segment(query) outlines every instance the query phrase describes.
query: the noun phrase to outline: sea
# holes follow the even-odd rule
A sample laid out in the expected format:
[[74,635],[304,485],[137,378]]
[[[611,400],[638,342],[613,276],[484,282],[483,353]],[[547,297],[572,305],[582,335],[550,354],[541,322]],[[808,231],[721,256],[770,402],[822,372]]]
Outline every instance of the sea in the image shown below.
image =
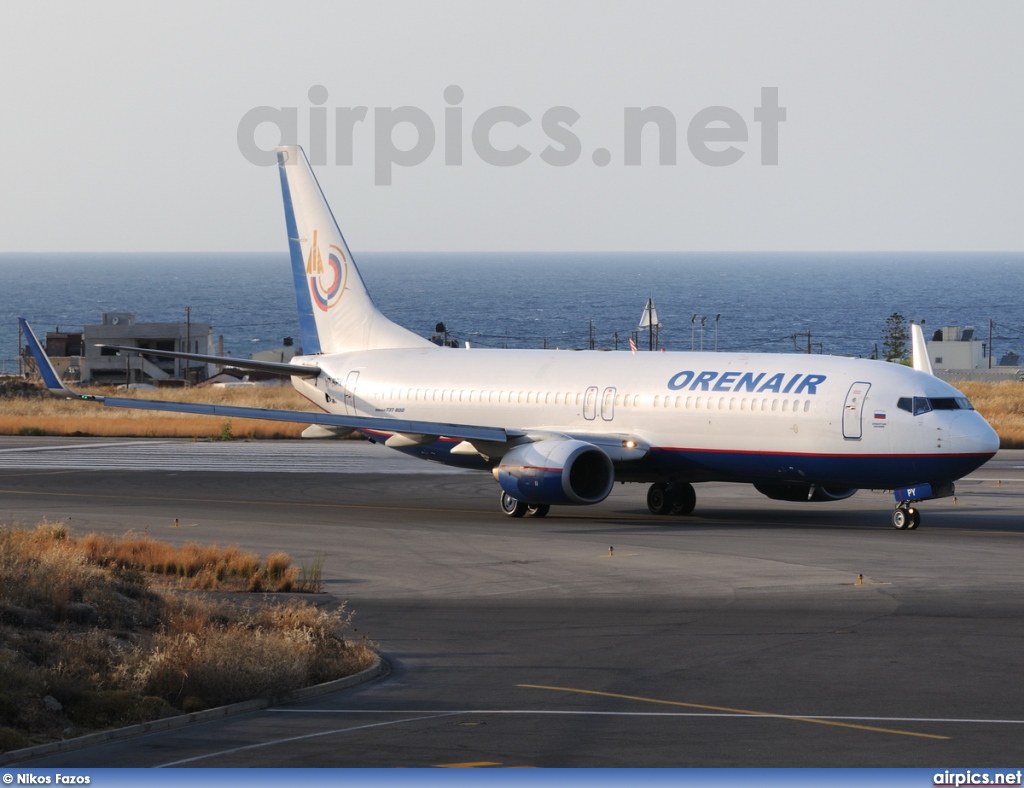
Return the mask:
[[[381,311],[397,323],[428,338],[442,321],[454,340],[477,347],[596,349],[627,351],[633,334],[641,351],[648,351],[652,338],[647,328],[639,329],[648,298],[653,299],[659,325],[655,350],[675,351],[808,352],[869,358],[882,347],[887,317],[895,312],[924,325],[926,337],[945,326],[973,326],[987,347],[991,320],[995,364],[1009,351],[1024,352],[1024,252],[913,253],[861,252],[786,253],[618,252],[412,253],[366,252],[355,256],[364,281]],[[287,252],[262,253],[0,253],[0,372],[17,372],[18,316],[25,316],[40,336],[52,330],[73,331],[101,322],[103,312],[132,312],[139,322],[184,322],[188,306],[193,321],[210,323],[229,355],[240,357],[282,346],[285,336],[299,340],[294,291]]]

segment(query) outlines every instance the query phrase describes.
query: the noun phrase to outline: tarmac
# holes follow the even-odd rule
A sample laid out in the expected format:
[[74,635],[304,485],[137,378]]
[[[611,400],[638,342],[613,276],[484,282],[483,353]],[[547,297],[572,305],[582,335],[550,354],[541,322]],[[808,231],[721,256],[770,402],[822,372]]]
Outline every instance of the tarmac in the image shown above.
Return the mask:
[[642,485],[619,485],[605,502],[593,507],[555,507],[547,518],[513,520],[499,513],[497,484],[487,475],[445,470],[362,443],[283,441],[250,444],[0,437],[0,522],[32,525],[44,519],[66,522],[76,533],[142,531],[166,540],[235,544],[262,554],[283,549],[297,562],[324,556],[325,590],[354,611],[357,630],[377,643],[390,672],[358,687],[18,762],[53,767],[172,766],[356,767],[481,766],[597,767],[696,766],[973,766],[1017,760],[1024,710],[1024,452],[1006,451],[957,485],[957,497],[922,503],[923,521],[918,531],[897,531],[889,524],[892,496],[862,491],[847,501],[815,504],[772,502],[745,485],[699,484],[695,515],[676,519],[650,515]]

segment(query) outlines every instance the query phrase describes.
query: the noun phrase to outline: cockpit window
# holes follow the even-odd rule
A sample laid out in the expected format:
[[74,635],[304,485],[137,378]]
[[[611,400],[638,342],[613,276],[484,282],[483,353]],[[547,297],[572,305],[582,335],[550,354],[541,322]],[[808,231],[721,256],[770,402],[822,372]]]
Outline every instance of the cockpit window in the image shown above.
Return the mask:
[[944,397],[940,398],[916,397],[900,397],[897,403],[897,407],[911,413],[916,416],[935,410],[975,410],[966,397]]
[[967,398],[959,397],[950,397],[948,398],[930,398],[930,402],[933,409],[938,410],[957,410],[961,409],[970,410],[974,410]]

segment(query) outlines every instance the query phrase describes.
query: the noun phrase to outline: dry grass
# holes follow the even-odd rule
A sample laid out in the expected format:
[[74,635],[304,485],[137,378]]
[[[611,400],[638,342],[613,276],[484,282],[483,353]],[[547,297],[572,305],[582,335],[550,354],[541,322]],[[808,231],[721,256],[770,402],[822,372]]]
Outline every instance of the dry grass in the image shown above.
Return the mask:
[[[295,580],[289,557],[279,552],[262,559],[234,548],[219,549],[195,545],[176,548],[142,537],[109,538],[90,535],[76,540],[63,525],[43,524],[34,529],[0,527],[0,752],[62,737],[70,726],[74,734],[257,697],[271,697],[299,687],[357,672],[371,664],[375,656],[369,644],[344,637],[352,616],[342,608],[324,609],[304,602],[232,604],[203,595],[151,585],[150,579],[217,574],[213,566],[224,566],[226,573],[250,571],[256,577],[282,585]],[[46,695],[63,705],[59,711],[46,707]]]
[[179,547],[140,534],[130,533],[120,537],[92,533],[75,542],[75,548],[92,562],[102,567],[133,568],[176,582],[178,587],[198,590],[296,592],[319,592],[319,577],[306,579],[304,570],[291,565],[291,557],[281,552],[271,554],[263,561],[255,554],[243,551],[237,546],[219,547],[215,545],[202,546],[190,541]]
[[224,620],[224,607],[207,598],[175,598],[165,622],[148,650],[137,650],[120,662],[115,673],[116,682],[144,696],[157,696],[187,711],[253,697],[272,697],[293,689],[353,673],[367,666],[373,655],[365,647],[341,648],[337,633],[349,625],[350,617],[343,609],[329,611],[294,602],[247,611],[234,611],[234,617]]
[[[226,437],[259,439],[298,437],[307,425],[252,419],[240,419],[104,407],[100,404],[55,398],[38,389],[38,396],[3,396],[0,411],[0,434],[81,435],[111,437],[186,437],[222,439]],[[143,392],[125,392],[110,388],[82,389],[88,393],[98,395],[267,408],[321,412],[312,404],[288,385],[222,388],[202,387],[186,389],[161,389]]]
[[1014,381],[988,382],[964,381],[956,383],[956,387],[968,397],[979,413],[983,415],[1000,437],[1001,449],[1024,449],[1024,383]]

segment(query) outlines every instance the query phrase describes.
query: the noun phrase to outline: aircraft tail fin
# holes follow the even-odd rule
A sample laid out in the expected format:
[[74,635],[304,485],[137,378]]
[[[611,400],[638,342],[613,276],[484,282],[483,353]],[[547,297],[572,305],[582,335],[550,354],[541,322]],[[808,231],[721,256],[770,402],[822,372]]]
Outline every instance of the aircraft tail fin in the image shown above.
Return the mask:
[[920,325],[915,323],[911,323],[912,356],[913,368],[919,371],[925,372],[930,375],[934,375],[933,370],[928,353],[923,331]]
[[277,152],[303,352],[307,355],[384,348],[403,348],[429,346],[430,342],[392,322],[381,314],[368,293],[345,241],[301,147],[297,146],[280,146]]

